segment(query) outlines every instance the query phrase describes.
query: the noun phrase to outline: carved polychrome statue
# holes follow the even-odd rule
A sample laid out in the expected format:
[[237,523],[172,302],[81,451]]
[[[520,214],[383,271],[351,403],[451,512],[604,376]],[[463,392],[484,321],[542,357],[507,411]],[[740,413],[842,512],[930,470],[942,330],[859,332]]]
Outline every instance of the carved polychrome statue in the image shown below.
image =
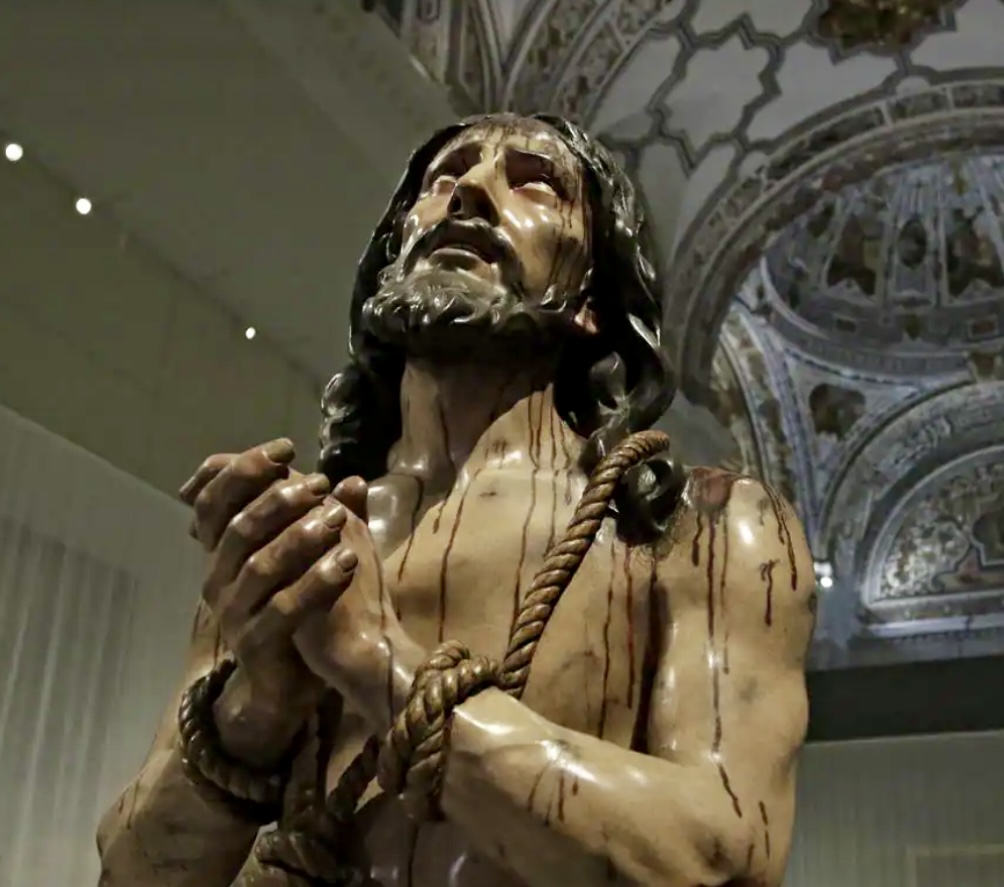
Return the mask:
[[304,477],[291,469],[292,444],[282,439],[238,455],[211,456],[181,491],[195,512],[194,532],[211,556],[183,684],[140,774],[105,817],[98,833],[105,887],[206,887],[364,883],[401,887],[638,884],[668,887],[780,884],[791,837],[797,756],[808,718],[803,663],[814,620],[814,574],[799,522],[781,497],[756,481],[709,468],[682,469],[669,458],[665,436],[646,430],[670,405],[673,383],[659,344],[661,301],[633,188],[607,152],[577,127],[557,119],[489,116],[449,127],[418,151],[361,261],[352,302],[350,365],[325,391],[320,473]]

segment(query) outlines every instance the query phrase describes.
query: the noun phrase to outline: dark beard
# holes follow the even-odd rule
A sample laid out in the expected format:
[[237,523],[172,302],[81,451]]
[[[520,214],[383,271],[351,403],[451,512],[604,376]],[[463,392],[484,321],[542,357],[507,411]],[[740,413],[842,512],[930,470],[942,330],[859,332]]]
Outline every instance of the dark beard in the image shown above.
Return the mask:
[[510,361],[539,356],[558,346],[569,330],[563,311],[551,309],[537,310],[528,307],[518,292],[460,272],[436,269],[402,278],[387,276],[377,293],[362,308],[361,325],[363,332],[388,345],[403,348],[409,357],[441,361]]

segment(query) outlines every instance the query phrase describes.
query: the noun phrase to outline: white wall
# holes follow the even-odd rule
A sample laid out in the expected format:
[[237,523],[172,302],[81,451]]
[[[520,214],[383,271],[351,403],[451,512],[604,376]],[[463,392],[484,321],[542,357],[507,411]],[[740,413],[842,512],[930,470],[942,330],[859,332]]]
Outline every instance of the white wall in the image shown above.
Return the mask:
[[280,356],[262,337],[246,342],[242,325],[148,251],[130,241],[98,205],[91,216],[81,217],[73,211],[73,194],[27,157],[15,165],[0,160],[0,402],[164,490],[174,491],[204,456],[286,434],[296,441],[306,464],[316,456],[319,385]]
[[811,745],[805,751],[802,764],[795,843],[784,887],[1001,887],[1004,883],[1004,733],[994,733]]
[[179,503],[68,442],[0,407],[0,800],[0,887],[88,887],[97,883],[98,862],[93,840],[98,817],[136,770],[147,751],[162,710],[180,676],[180,661],[204,569],[201,551],[187,536],[188,511]]

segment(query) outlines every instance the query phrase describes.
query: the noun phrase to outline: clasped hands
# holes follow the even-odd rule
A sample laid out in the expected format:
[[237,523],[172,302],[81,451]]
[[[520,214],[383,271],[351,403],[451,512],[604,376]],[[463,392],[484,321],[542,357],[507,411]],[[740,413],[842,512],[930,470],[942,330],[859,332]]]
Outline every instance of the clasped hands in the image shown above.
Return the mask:
[[216,618],[223,643],[238,663],[214,705],[213,716],[225,752],[245,764],[264,768],[284,757],[307,717],[315,711],[326,686],[333,687],[364,716],[377,736],[391,728],[379,754],[379,781],[383,788],[400,796],[413,816],[436,815],[449,719],[455,706],[486,687],[500,685],[500,665],[448,641],[429,654],[405,634],[383,588],[382,566],[367,524],[367,486],[361,478],[348,478],[332,490],[324,475],[302,475],[292,470],[293,444],[283,438],[236,455],[222,454],[208,458],[179,492],[195,512],[191,531],[210,555],[202,600]]
[[[359,478],[350,478],[331,490],[329,480],[321,474],[301,475],[289,467],[295,452],[291,442],[283,438],[238,454],[218,454],[207,459],[178,494],[195,511],[191,533],[210,555],[202,599],[217,619],[222,640],[239,665],[227,688],[234,711],[231,733],[245,725],[267,741],[286,742],[315,708],[326,683],[343,693],[374,684],[372,671],[386,669],[385,631],[396,618],[382,591],[382,568],[366,523],[367,485]],[[262,757],[273,757],[281,749],[262,749]],[[262,729],[263,722],[275,722],[276,729]],[[253,743],[256,737],[246,736],[238,744]]]

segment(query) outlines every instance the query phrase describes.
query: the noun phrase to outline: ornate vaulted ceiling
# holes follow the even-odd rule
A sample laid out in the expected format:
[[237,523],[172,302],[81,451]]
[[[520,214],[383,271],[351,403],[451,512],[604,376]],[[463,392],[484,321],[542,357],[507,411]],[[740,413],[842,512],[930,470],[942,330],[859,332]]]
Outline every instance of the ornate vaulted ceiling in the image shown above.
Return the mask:
[[640,185],[657,234],[666,285],[668,343],[688,399],[708,406],[731,433],[740,462],[784,490],[801,512],[819,568],[822,602],[815,660],[820,667],[1004,652],[1004,74],[999,35],[1004,32],[1002,0],[400,0],[384,8],[424,69],[451,89],[457,109],[553,110],[583,123],[615,149]]

